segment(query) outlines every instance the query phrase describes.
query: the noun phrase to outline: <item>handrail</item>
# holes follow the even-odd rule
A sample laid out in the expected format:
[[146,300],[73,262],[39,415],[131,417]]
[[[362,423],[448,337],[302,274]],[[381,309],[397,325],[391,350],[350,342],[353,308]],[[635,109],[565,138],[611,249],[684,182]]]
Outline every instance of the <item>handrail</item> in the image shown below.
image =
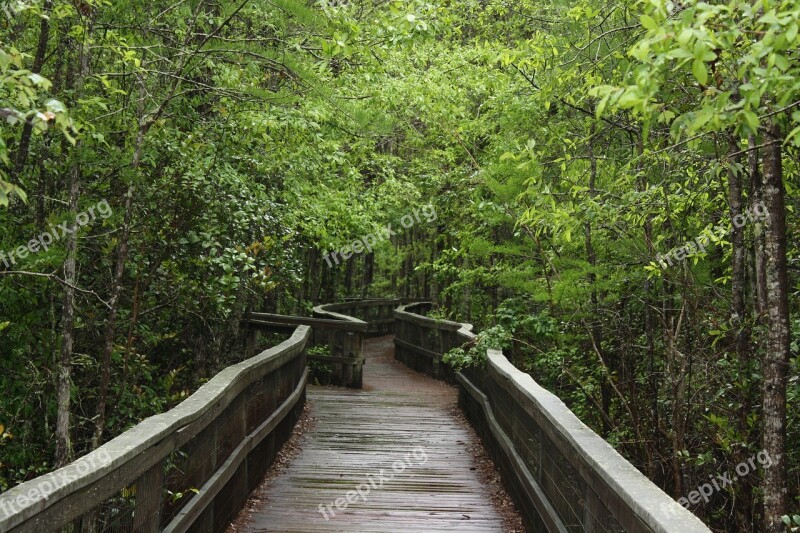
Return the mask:
[[248,314],[243,321],[248,328],[247,339],[248,351],[253,351],[257,342],[257,330],[282,331],[299,324],[310,325],[313,330],[313,345],[327,345],[327,354],[313,353],[308,355],[309,360],[321,364],[326,373],[314,371],[312,376],[322,383],[361,389],[363,381],[363,366],[365,362],[363,354],[363,342],[365,337],[392,333],[394,329],[393,311],[403,300],[395,298],[371,298],[362,300],[351,300],[339,303],[322,304],[313,308],[313,318],[253,312]]
[[371,336],[384,335],[392,333],[394,326],[393,312],[396,307],[404,301],[398,298],[370,298],[361,300],[351,300],[339,303],[324,304],[314,307],[314,317],[331,317],[346,320],[356,320],[366,323],[368,328],[367,334]]
[[476,340],[471,325],[427,317],[420,314],[429,311],[431,304],[419,303],[399,307],[396,311],[396,358],[411,366],[448,381],[453,376],[459,385],[459,404],[481,436],[499,468],[501,476],[508,485],[529,531],[615,531],[677,533],[710,532],[699,519],[666,494],[574,415],[560,399],[536,383],[531,376],[516,369],[499,350],[489,350],[485,370],[472,369],[456,372],[440,362],[442,355],[451,349]]
[[[0,531],[51,531],[82,518],[84,529],[96,529],[109,522],[143,532],[157,531],[163,526],[176,531],[185,531],[193,527],[216,531],[223,530],[242,505],[274,457],[276,450],[289,435],[304,402],[307,373],[304,349],[312,331],[308,326],[298,326],[290,338],[252,358],[226,368],[173,409],[148,418],[85,456],[62,468],[19,485],[0,495]],[[163,500],[162,495],[166,492],[183,497],[174,500]]]
[[312,318],[256,312],[252,312],[247,315],[246,319],[248,323],[256,325],[277,326],[290,326],[305,325],[326,329],[335,329],[349,331],[356,331],[367,332],[369,325],[365,322],[348,316],[348,320],[339,317],[344,317],[347,315],[339,315],[335,313],[330,313],[330,315],[334,315],[338,318],[330,319]]
[[398,307],[394,312],[395,322],[395,358],[411,368],[423,372],[450,383],[456,384],[456,375],[449,366],[442,364],[441,360],[444,353],[455,347],[460,346],[475,336],[471,332],[473,325],[440,319],[433,319],[422,315],[432,308],[432,302],[415,302]]

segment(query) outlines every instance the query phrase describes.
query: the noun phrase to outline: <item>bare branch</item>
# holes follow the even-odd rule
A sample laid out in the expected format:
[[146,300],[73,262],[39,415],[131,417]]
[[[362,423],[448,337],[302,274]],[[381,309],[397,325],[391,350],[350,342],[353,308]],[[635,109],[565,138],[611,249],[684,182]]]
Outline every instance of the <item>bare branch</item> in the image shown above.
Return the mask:
[[94,296],[105,306],[110,309],[110,305],[99,296],[96,292],[80,288],[64,280],[53,274],[24,271],[0,271],[0,275],[18,275],[44,278],[53,280],[80,293]]

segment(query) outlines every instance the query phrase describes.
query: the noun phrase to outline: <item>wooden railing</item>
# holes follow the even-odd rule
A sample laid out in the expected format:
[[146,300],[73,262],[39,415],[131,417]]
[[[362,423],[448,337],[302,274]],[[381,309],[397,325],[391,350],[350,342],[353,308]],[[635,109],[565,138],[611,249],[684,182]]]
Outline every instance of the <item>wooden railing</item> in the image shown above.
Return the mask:
[[311,353],[307,355],[308,359],[326,366],[330,370],[323,381],[327,384],[355,388],[362,388],[364,359],[363,348],[364,337],[391,334],[394,329],[394,309],[401,303],[401,299],[385,299],[371,298],[316,306],[313,310],[313,318],[306,318],[266,313],[250,313],[245,321],[249,329],[248,338],[249,350],[253,350],[257,342],[256,337],[258,331],[283,331],[301,324],[311,326],[313,330],[313,344],[327,346],[327,354]]
[[454,384],[456,383],[456,375],[450,367],[441,362],[442,355],[451,349],[463,345],[471,333],[472,325],[450,321],[434,319],[424,316],[433,307],[431,302],[416,302],[399,307],[394,311],[395,323],[395,358],[413,369]]
[[441,356],[451,349],[476,340],[470,325],[424,317],[431,308],[430,304],[418,303],[399,307],[395,313],[396,357],[413,368],[443,379],[454,377],[459,384],[459,404],[486,444],[530,531],[573,532],[603,532],[610,531],[682,533],[710,532],[702,522],[661,490],[574,415],[561,400],[540,386],[528,375],[516,369],[499,350],[489,350],[485,368],[471,369],[456,373],[441,363]]
[[340,303],[322,305],[314,308],[314,316],[325,317],[333,313],[337,316],[355,317],[368,324],[367,336],[374,336],[391,334],[394,330],[394,310],[402,303],[402,299],[389,299],[371,298],[360,300],[351,300]]
[[0,495],[0,531],[29,532],[55,531],[65,527],[70,531],[199,532],[223,532],[235,517],[289,435],[304,404],[307,373],[304,349],[312,331],[306,326],[298,326],[286,341],[238,364],[226,368],[175,408],[147,419],[80,459],[60,469],[17,486]]
[[[291,332],[290,339],[221,372],[173,410],[149,418],[72,464],[13,488],[0,495],[0,531],[51,531],[64,528],[76,532],[129,531],[216,532],[225,530],[259,482],[292,429],[302,407],[308,375],[305,350],[313,332],[329,343],[331,354],[327,360],[340,365],[342,380],[360,386],[364,335],[395,332],[396,358],[413,368],[458,384],[460,405],[485,442],[530,531],[588,532],[611,531],[692,533],[709,531],[698,519],[664,493],[586,426],[557,398],[514,367],[498,350],[489,350],[485,368],[455,372],[440,360],[448,350],[476,340],[471,325],[425,317],[432,304],[420,302],[397,307],[398,301],[376,299],[315,307],[315,319],[253,313],[248,320],[250,350],[255,347],[258,328]],[[393,325],[386,321],[391,309]]]
[[248,351],[253,349],[258,344],[257,337],[259,331],[280,331],[295,327],[299,324],[310,326],[312,330],[312,344],[315,346],[326,345],[328,354],[308,353],[306,359],[323,364],[331,370],[324,383],[354,388],[361,388],[362,382],[364,357],[363,352],[363,339],[367,332],[367,324],[360,320],[342,315],[337,316],[333,313],[325,313],[326,318],[309,318],[263,313],[250,313],[246,322],[248,330]]

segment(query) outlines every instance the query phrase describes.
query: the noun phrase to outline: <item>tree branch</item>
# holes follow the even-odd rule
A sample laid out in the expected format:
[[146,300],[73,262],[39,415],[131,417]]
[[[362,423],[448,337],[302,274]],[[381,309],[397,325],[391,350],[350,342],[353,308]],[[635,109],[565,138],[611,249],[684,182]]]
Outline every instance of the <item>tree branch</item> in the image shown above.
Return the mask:
[[110,305],[99,296],[96,292],[88,290],[82,289],[64,280],[53,274],[24,271],[0,271],[0,275],[21,275],[35,277],[45,278],[53,280],[80,293],[94,296],[105,306],[110,309]]

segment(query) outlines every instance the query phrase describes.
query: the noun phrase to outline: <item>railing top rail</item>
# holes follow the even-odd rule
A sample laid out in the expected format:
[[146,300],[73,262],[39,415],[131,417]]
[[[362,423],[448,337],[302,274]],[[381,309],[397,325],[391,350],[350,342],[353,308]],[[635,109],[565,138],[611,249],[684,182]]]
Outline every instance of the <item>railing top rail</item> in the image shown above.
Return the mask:
[[[308,326],[302,325],[297,327],[289,339],[253,357],[224,369],[177,406],[165,412],[150,417],[81,458],[57,470],[14,487],[0,495],[0,530],[7,531],[21,524],[72,494],[90,486],[144,453],[160,448],[162,457],[151,457],[153,461],[161,459],[213,422],[216,416],[223,411],[243,388],[256,379],[281,366],[302,352],[311,330]],[[140,473],[133,473],[130,479],[120,479],[119,484],[124,487],[135,481]],[[171,446],[157,447],[167,439],[172,439]]]
[[319,306],[329,311],[335,311],[343,309],[348,309],[362,307],[372,307],[386,305],[396,305],[402,303],[403,300],[399,298],[367,298],[363,299],[347,299],[343,302],[323,304]]
[[[354,323],[367,325],[367,322],[348,315],[335,312],[336,309],[347,308],[352,308],[353,306],[351,302],[347,302],[343,304],[339,303],[335,304],[322,304],[314,307],[313,310],[315,314],[337,320],[345,320]],[[335,307],[337,306],[344,306],[342,307]]]
[[326,319],[274,314],[270,313],[252,312],[246,316],[245,321],[251,324],[256,325],[274,326],[275,325],[304,325],[326,329],[330,329],[350,331],[359,331],[366,332],[368,326],[366,322],[356,319],[351,320],[333,319]]
[[432,302],[416,302],[399,306],[395,311],[395,316],[414,323],[436,329],[455,331],[464,336],[469,340],[474,337],[472,331],[473,325],[471,324],[433,318],[422,315],[415,312],[416,308],[432,305]]

